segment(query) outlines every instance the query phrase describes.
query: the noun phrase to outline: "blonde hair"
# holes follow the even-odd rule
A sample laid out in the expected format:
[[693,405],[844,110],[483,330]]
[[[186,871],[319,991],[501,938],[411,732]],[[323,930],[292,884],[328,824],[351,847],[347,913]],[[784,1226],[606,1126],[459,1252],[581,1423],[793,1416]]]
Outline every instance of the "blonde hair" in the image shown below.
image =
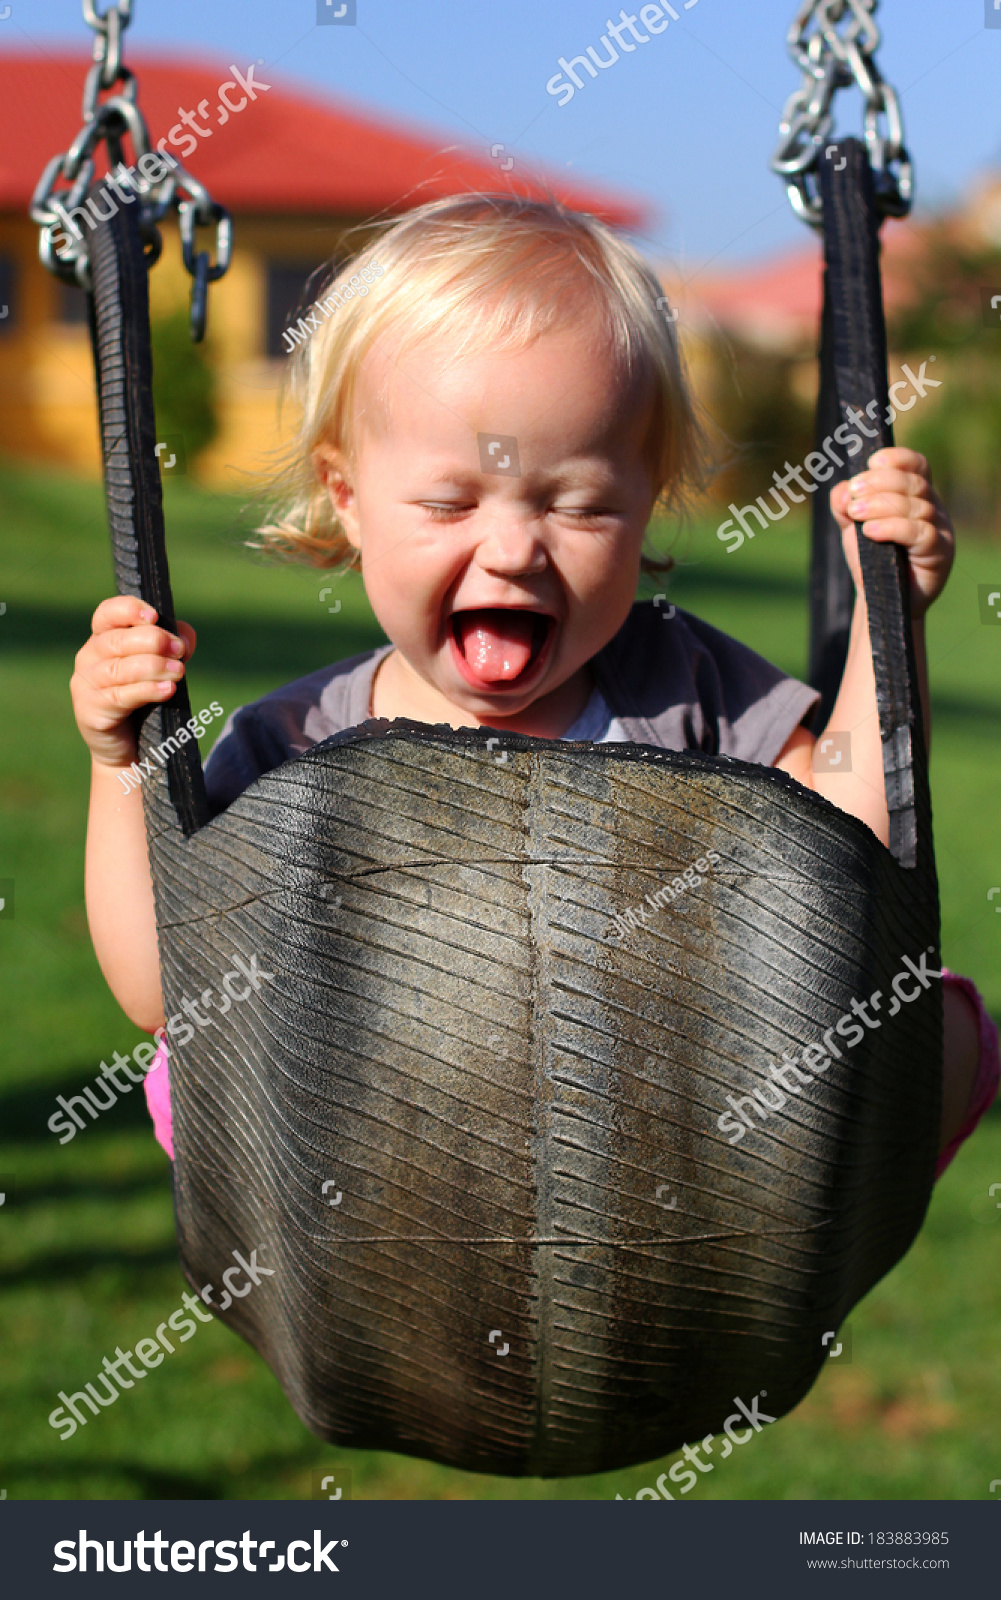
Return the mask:
[[[397,219],[379,223],[364,248],[347,263],[312,278],[327,283],[312,305],[326,319],[305,336],[302,318],[286,384],[301,413],[298,427],[267,495],[271,519],[257,530],[262,546],[320,567],[351,568],[361,564],[314,469],[313,450],[325,443],[354,458],[353,402],[363,357],[379,336],[390,329],[403,349],[446,331],[454,337],[455,355],[526,347],[543,334],[580,320],[582,299],[598,312],[604,333],[629,376],[646,372],[654,379],[655,400],[645,450],[652,469],[657,506],[678,515],[704,486],[711,465],[708,432],[690,392],[683,358],[660,282],[636,250],[594,217],[567,209],[559,201],[472,194],[428,202]],[[643,556],[644,571],[669,571],[673,559]]]

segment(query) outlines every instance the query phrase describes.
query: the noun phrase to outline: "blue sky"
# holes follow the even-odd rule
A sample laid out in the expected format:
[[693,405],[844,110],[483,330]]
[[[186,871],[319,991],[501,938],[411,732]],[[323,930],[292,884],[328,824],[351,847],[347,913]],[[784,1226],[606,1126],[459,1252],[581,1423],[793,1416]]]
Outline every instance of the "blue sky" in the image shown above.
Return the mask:
[[[627,53],[563,105],[545,90],[561,56],[580,55],[605,32],[609,0],[422,0],[356,0],[356,24],[316,26],[318,0],[137,0],[125,47],[213,57],[244,67],[261,56],[287,86],[297,81],[441,138],[443,145],[459,141],[485,152],[495,142],[554,173],[599,181],[652,203],[655,215],[644,244],[686,275],[712,261],[715,271],[807,240],[807,229],[791,215],[781,183],[768,169],[783,101],[800,80],[783,42],[798,0],[699,0],[664,32]],[[884,75],[900,88],[922,205],[940,204],[959,193],[976,173],[1001,163],[1001,31],[985,28],[985,0],[883,0],[877,16],[885,36],[879,59]],[[77,0],[9,0],[12,15],[0,24],[0,48],[44,48],[89,39]],[[858,130],[859,102],[845,94],[840,131]],[[45,128],[44,115],[29,135],[36,143]]]

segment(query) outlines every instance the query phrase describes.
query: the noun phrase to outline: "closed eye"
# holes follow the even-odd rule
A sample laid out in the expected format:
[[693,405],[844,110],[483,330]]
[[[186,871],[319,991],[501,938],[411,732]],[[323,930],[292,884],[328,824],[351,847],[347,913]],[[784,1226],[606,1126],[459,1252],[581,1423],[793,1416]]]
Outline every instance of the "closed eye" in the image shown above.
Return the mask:
[[[595,523],[621,514],[611,508],[600,507],[565,507],[556,505],[548,508],[547,515],[556,515],[572,519],[580,525]],[[476,509],[475,503],[440,502],[418,502],[419,507],[425,511],[432,522],[451,521]]]
[[588,507],[584,508],[555,506],[551,508],[552,512],[561,516],[569,517],[581,522],[591,522],[603,520],[619,514],[610,508],[598,507]]
[[473,504],[469,504],[450,502],[439,503],[431,502],[418,502],[421,508],[426,511],[431,521],[438,521],[451,520],[476,508]]

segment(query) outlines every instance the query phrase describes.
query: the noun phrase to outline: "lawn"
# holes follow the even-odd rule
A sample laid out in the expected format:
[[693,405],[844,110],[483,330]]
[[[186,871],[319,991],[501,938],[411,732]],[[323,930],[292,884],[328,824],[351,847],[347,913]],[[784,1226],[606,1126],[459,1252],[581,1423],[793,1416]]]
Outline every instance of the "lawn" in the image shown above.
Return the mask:
[[[315,1467],[349,1467],[355,1498],[609,1498],[653,1484],[667,1461],[574,1481],[511,1480],[461,1473],[392,1454],[331,1450],[300,1425],[263,1362],[220,1323],[205,1326],[145,1383],[63,1444],[46,1420],[60,1390],[80,1389],[118,1344],[129,1349],[178,1307],[185,1285],[175,1258],[168,1159],[154,1142],[139,1095],[128,1097],[63,1148],[45,1127],[57,1094],[77,1093],[115,1048],[128,1053],[140,1039],[105,987],[87,935],[82,887],[88,760],[72,719],[66,684],[95,603],[113,589],[100,491],[76,478],[0,467],[0,577],[3,725],[0,868],[8,905],[0,919],[0,1193],[0,1489],[10,1498],[297,1498],[308,1495]],[[1001,1114],[995,1109],[937,1187],[926,1226],[909,1255],[851,1316],[852,1362],[832,1362],[798,1410],[703,1478],[689,1498],[985,1498],[1001,1467],[994,1420],[1000,1413],[1001,1209],[987,1192],[1001,1177]],[[382,639],[357,578],[332,580],[308,569],[270,565],[242,545],[252,522],[237,500],[202,492],[183,480],[168,487],[167,508],[175,602],[201,636],[190,679],[194,711],[217,699],[228,710],[324,663],[368,648]],[[1001,585],[1001,547],[969,542],[929,626],[935,710],[933,785],[946,962],[977,979],[995,1016],[1001,1016],[1001,919],[986,895],[1001,879],[998,732],[1001,721],[1001,629],[981,625],[977,585]],[[806,530],[782,524],[729,558],[706,526],[678,540],[671,597],[801,675],[806,653]]]

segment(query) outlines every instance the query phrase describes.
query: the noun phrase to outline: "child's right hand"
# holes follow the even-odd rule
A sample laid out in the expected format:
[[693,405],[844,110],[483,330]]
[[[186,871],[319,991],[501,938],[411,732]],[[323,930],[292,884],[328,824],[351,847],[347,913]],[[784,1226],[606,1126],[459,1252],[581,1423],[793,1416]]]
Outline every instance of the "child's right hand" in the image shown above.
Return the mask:
[[136,758],[136,740],[130,719],[133,711],[148,704],[164,702],[172,696],[197,643],[194,629],[178,620],[178,637],[156,626],[157,611],[134,596],[116,596],[103,601],[94,612],[91,637],[77,654],[70,688],[77,725],[97,764],[113,767],[128,767]]

